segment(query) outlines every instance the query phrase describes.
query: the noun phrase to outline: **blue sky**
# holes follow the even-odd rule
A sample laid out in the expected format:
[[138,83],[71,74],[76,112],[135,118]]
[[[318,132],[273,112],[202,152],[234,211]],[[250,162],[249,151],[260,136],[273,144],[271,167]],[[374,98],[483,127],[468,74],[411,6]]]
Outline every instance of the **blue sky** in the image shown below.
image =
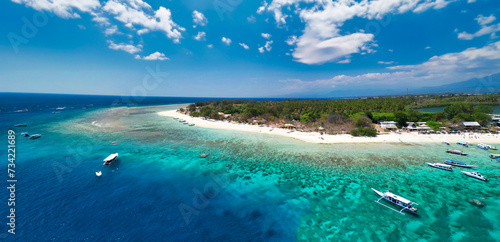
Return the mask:
[[[333,91],[359,89],[402,89],[441,85],[489,75],[500,72],[500,2],[496,0],[401,0],[365,1],[274,0],[258,1],[224,0],[145,1],[139,0],[11,0],[0,3],[1,32],[5,35],[0,41],[0,78],[3,92],[30,92],[121,95],[238,97],[274,97],[291,96],[307,93],[312,97],[322,97]],[[151,72],[161,72],[154,78]]]

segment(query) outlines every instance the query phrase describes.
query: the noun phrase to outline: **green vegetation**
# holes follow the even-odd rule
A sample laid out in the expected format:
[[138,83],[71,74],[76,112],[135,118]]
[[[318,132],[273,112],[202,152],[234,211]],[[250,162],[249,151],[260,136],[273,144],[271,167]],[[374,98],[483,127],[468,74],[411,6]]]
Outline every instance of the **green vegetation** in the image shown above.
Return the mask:
[[[500,105],[500,94],[470,95],[463,95],[453,94],[451,95],[443,95],[396,97],[370,98],[347,100],[297,100],[293,99],[278,101],[232,100],[220,100],[204,102],[199,102],[189,105],[184,112],[192,116],[208,117],[214,119],[227,119],[241,123],[263,124],[279,128],[285,124],[291,124],[295,128],[304,131],[318,131],[319,126],[324,127],[324,132],[332,134],[343,133],[366,136],[377,135],[373,128],[381,121],[396,121],[399,128],[405,128],[408,122],[426,122],[431,129],[437,131],[443,126],[447,127],[459,125],[462,121],[476,121],[486,128],[491,123],[491,117],[487,114],[492,112],[492,105]],[[427,113],[417,112],[418,107],[446,106],[443,113]]]
[[362,136],[375,137],[377,134],[377,130],[376,130],[372,128],[366,128],[360,127],[362,128],[357,128],[350,131],[350,134],[353,136]]

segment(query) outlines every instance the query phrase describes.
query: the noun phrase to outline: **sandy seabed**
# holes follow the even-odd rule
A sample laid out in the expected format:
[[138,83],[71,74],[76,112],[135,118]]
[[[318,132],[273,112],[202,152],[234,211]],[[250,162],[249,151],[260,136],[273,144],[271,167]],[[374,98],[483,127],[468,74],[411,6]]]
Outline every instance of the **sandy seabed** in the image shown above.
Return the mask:
[[257,125],[241,124],[224,121],[206,120],[199,117],[193,117],[177,112],[177,110],[157,112],[161,116],[172,117],[186,120],[187,123],[193,124],[199,127],[241,131],[277,135],[293,138],[311,143],[373,143],[396,142],[418,143],[429,142],[438,142],[447,141],[451,143],[455,143],[459,141],[467,141],[471,143],[500,143],[500,139],[498,135],[488,134],[465,134],[460,135],[456,134],[420,134],[416,132],[403,133],[399,134],[393,132],[385,134],[381,134],[376,137],[354,137],[348,134],[331,135],[325,134],[322,135],[317,132],[300,132],[296,131],[292,132],[288,129],[267,127],[260,127]]

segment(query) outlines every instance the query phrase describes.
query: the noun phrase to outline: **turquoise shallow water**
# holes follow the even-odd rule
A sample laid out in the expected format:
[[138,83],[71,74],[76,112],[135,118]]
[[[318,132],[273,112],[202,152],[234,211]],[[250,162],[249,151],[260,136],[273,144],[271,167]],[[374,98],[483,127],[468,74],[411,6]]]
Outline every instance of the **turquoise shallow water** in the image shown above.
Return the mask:
[[[500,241],[500,188],[500,164],[489,159],[489,152],[474,148],[468,148],[469,157],[462,157],[445,154],[446,147],[440,144],[311,144],[278,136],[185,126],[171,118],[158,116],[156,112],[176,107],[166,107],[118,108],[66,113],[61,116],[47,115],[28,118],[29,128],[43,134],[43,138],[34,141],[18,138],[19,144],[20,185],[19,240],[51,239],[160,240],[295,240],[308,241],[313,240],[372,241],[397,240]],[[418,203],[418,216],[402,215],[375,203],[376,195],[371,191],[372,187],[379,190],[388,190]],[[445,157],[479,165],[478,171],[491,179],[487,183],[465,177],[458,168],[453,172],[431,169],[424,162],[441,162]],[[120,152],[119,161],[108,167],[102,167],[102,159],[112,152]],[[470,203],[471,198],[482,201],[486,206],[478,207]],[[97,179],[93,173],[98,170],[103,170],[103,176]],[[200,153],[210,154],[207,158],[199,158]]]

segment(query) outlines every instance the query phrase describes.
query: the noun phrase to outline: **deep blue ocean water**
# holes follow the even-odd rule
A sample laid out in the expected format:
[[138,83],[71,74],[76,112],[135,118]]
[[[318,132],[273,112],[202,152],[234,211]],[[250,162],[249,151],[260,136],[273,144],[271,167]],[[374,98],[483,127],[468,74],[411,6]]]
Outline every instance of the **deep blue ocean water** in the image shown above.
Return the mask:
[[[0,179],[7,187],[7,130],[16,131],[16,235],[7,234],[8,189],[0,190],[0,219],[3,225],[0,229],[0,239],[8,241],[83,241],[296,241],[340,240],[351,241],[396,241],[403,240],[500,241],[500,163],[489,160],[487,151],[469,147],[467,157],[454,157],[445,153],[442,144],[337,144],[327,145],[311,144],[277,136],[189,127],[171,118],[159,116],[156,112],[183,107],[175,104],[195,102],[204,99],[174,98],[155,98],[136,103],[115,105],[121,97],[21,94],[1,94],[0,121],[4,175]],[[371,187],[390,190],[419,203],[419,216],[401,215],[377,205]],[[487,183],[466,178],[459,171],[449,172],[429,169],[425,162],[440,160],[450,158],[479,165],[478,170],[491,179]],[[119,159],[109,166],[103,166],[102,161],[108,154],[119,152]],[[20,136],[20,132],[41,133],[43,138],[30,140]],[[480,200],[486,206],[478,207],[471,203],[472,199]],[[18,123],[27,123],[28,127],[12,127]],[[94,175],[99,169],[103,174],[100,178]],[[199,158],[202,153],[210,154],[207,158]]]

